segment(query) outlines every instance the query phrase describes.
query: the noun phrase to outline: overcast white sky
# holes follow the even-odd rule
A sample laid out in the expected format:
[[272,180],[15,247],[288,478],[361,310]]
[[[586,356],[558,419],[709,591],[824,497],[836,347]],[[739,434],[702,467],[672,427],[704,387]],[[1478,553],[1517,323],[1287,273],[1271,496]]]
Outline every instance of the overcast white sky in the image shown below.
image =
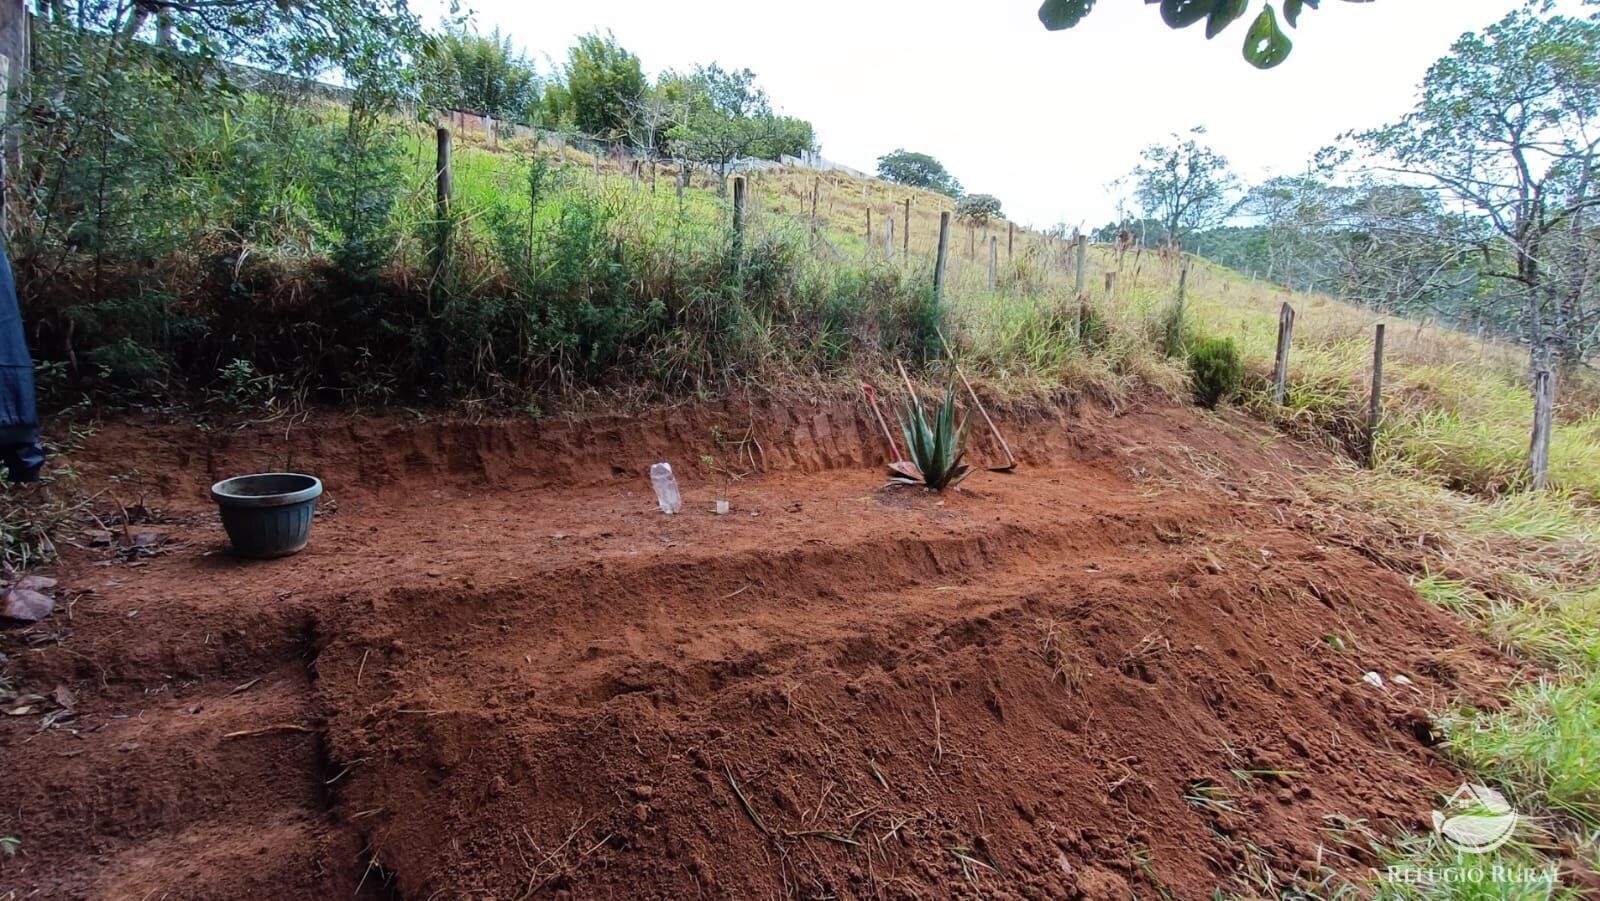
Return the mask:
[[1461,33],[1486,26],[1520,4],[1518,0],[1382,0],[1365,4],[1326,2],[1302,15],[1291,59],[1273,71],[1256,71],[1239,56],[1248,17],[1209,43],[1200,26],[1174,33],[1162,25],[1156,8],[1134,0],[1105,0],[1073,31],[1047,33],[1036,19],[1037,0],[810,0],[804,4],[727,0],[532,2],[526,0],[463,0],[480,31],[499,26],[547,70],[546,55],[559,64],[578,35],[605,28],[641,59],[648,75],[714,61],[730,68],[752,68],[779,110],[813,122],[825,157],[871,172],[879,156],[898,147],[930,153],[945,163],[968,190],[996,194],[1011,218],[1042,226],[1060,221],[1094,227],[1114,217],[1123,189],[1111,186],[1135,164],[1141,147],[1203,124],[1211,142],[1248,179],[1302,170],[1311,154],[1345,130],[1388,122],[1409,109],[1424,72]]

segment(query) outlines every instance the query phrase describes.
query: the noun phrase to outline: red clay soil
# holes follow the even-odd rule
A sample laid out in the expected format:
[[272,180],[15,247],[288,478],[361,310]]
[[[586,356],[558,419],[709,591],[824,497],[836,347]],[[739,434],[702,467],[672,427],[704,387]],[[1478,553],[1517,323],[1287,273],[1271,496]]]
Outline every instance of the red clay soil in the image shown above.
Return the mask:
[[[954,495],[883,489],[881,445],[856,408],[761,404],[694,407],[570,422],[407,422],[326,415],[232,431],[138,419],[106,424],[73,461],[90,485],[129,472],[113,489],[164,541],[149,557],[72,546],[55,569],[67,603],[48,621],[0,635],[10,686],[31,711],[0,718],[1,832],[22,842],[0,865],[0,898],[893,897],[1210,898],[1215,888],[1271,893],[1377,864],[1342,826],[1423,830],[1430,807],[1460,781],[1433,748],[1423,710],[1487,698],[1510,664],[1361,553],[1315,533],[1292,480],[1324,460],[1242,419],[1171,408],[1052,410],[1008,422],[1025,463],[1014,475],[979,473]],[[285,467],[321,474],[328,488],[308,551],[283,561],[243,562],[230,557],[204,488],[223,475]],[[669,518],[656,511],[645,471],[663,458],[685,477],[686,512]],[[697,465],[710,452],[735,471],[765,466],[728,487],[731,515],[710,512],[720,488]]]

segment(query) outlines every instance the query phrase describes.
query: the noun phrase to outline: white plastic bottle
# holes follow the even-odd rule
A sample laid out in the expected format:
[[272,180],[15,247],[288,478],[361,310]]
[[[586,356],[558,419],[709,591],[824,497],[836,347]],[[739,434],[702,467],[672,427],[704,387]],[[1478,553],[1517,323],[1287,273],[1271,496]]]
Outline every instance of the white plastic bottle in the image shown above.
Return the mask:
[[662,512],[669,515],[676,514],[681,510],[682,501],[678,485],[673,474],[669,463],[661,462],[652,466],[650,472],[651,482]]

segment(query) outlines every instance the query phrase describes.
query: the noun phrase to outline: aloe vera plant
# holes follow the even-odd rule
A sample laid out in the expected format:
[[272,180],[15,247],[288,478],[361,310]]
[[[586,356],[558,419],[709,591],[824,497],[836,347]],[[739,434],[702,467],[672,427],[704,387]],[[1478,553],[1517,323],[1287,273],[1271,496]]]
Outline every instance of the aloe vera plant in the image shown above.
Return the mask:
[[[947,390],[944,400],[935,411],[931,420],[914,396],[908,399],[900,423],[911,459],[922,476],[922,483],[938,492],[957,485],[971,470],[963,461],[969,432],[967,419],[964,415],[958,424],[956,418],[954,385]],[[897,479],[910,480],[904,474],[897,474]]]

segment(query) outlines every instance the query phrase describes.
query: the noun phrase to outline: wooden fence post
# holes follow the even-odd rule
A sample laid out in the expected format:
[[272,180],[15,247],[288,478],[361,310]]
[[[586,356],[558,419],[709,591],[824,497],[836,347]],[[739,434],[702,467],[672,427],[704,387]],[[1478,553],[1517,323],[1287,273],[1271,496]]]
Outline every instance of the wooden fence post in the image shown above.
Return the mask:
[[436,208],[441,220],[447,218],[448,210],[453,189],[452,137],[449,128],[439,127],[436,131],[437,144],[435,173],[436,177]]
[[811,218],[813,231],[815,231],[817,215],[818,203],[820,192],[820,177],[815,177],[813,183],[813,189],[811,197]]
[[1108,300],[1112,297],[1114,293],[1117,276],[1116,272],[1109,271],[1105,273],[1105,295]]
[[886,257],[891,261],[895,259],[895,224],[892,216],[885,216],[886,231],[885,244]]
[[869,252],[872,242],[872,211],[869,205],[865,212],[865,223],[864,244]]
[[1533,489],[1542,491],[1548,487],[1549,477],[1549,459],[1555,397],[1555,386],[1554,373],[1542,363],[1534,378],[1535,417],[1530,448],[1530,466]]
[[1008,263],[1012,261],[1014,254],[1014,240],[1015,232],[1014,223],[1008,222],[1008,230],[1007,257]]
[[1187,259],[1185,259],[1184,263],[1180,269],[1177,292],[1177,297],[1176,301],[1178,310],[1178,320],[1181,327],[1186,301],[1187,285],[1189,270]]
[[1076,240],[1076,254],[1075,293],[1081,298],[1085,289],[1088,237],[1081,234]]
[[975,259],[976,237],[976,229],[970,222],[968,226],[969,240],[969,247],[968,260]]
[[733,198],[732,221],[734,252],[735,260],[742,260],[742,249],[744,240],[745,220],[746,185],[744,176],[736,176],[733,180]]
[[996,289],[997,276],[997,237],[991,236],[988,242],[989,257],[988,264],[988,288],[991,293]]
[[1282,405],[1286,395],[1289,353],[1295,316],[1295,310],[1285,301],[1281,307],[1275,362],[1273,394],[1274,405]]
[[948,249],[951,213],[943,210],[940,215],[940,225],[934,277],[934,298],[936,306],[942,303],[948,254]]
[[689,177],[687,161],[680,161],[676,181],[676,197],[680,210],[683,204],[685,189],[687,185]]
[[904,202],[904,210],[902,244],[902,255],[908,264],[910,259],[909,251],[911,209],[911,198],[907,197]]
[[453,169],[452,138],[450,129],[439,126],[436,130],[436,214],[438,229],[435,262],[436,275],[448,264],[452,239],[451,202],[453,191]]
[[1382,410],[1381,394],[1383,377],[1383,362],[1385,343],[1385,323],[1379,323],[1375,326],[1374,349],[1367,429],[1366,463],[1370,467],[1375,466],[1377,437],[1381,422]]

